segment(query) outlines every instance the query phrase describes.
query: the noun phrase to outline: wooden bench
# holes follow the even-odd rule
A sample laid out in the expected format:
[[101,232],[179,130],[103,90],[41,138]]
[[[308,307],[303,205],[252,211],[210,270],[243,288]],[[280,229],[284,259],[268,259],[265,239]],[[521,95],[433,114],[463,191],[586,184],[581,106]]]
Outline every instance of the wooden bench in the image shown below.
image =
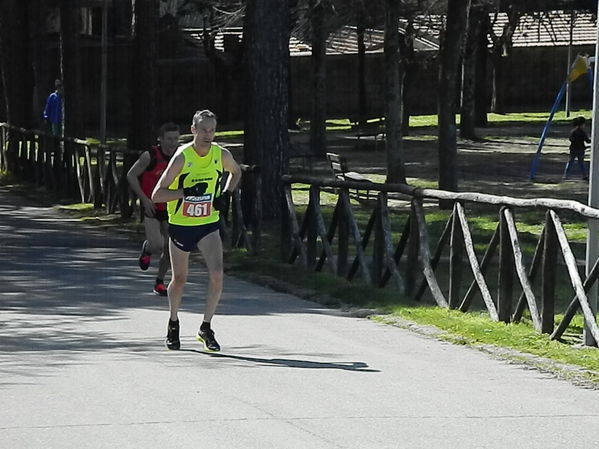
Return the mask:
[[375,121],[368,121],[361,124],[356,121],[352,121],[351,127],[352,131],[354,131],[358,141],[359,141],[361,137],[374,137],[375,146],[375,150],[378,150],[378,140],[385,140],[385,124],[384,119],[379,119]]
[[[373,182],[363,175],[357,172],[348,170],[346,158],[335,153],[327,153],[326,156],[332,171],[336,179],[344,181],[349,181],[366,182],[370,183]],[[370,196],[369,189],[365,189],[365,194],[359,189],[355,189],[355,198],[359,200],[364,199],[369,200]]]

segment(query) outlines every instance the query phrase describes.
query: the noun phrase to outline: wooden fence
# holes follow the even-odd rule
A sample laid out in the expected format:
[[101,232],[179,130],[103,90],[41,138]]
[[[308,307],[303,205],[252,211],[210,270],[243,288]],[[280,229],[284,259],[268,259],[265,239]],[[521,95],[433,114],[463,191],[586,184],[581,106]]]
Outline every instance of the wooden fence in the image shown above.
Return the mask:
[[[523,199],[475,193],[458,193],[429,189],[420,189],[401,184],[385,184],[338,181],[311,177],[285,175],[283,179],[284,189],[281,243],[283,261],[300,264],[319,272],[327,266],[330,271],[351,281],[358,275],[367,283],[380,287],[391,284],[403,295],[420,301],[427,290],[439,307],[469,311],[476,295],[480,295],[483,305],[492,320],[505,322],[520,321],[526,309],[536,331],[550,334],[552,339],[560,339],[580,308],[587,327],[595,341],[599,341],[599,328],[587,294],[599,275],[599,264],[595,262],[587,277],[581,276],[574,254],[563,227],[559,214],[567,211],[580,221],[599,218],[599,211],[575,201],[548,199]],[[465,208],[467,204],[493,206],[498,212],[498,224],[490,240],[483,243],[486,249],[481,259],[477,255]],[[533,208],[544,210],[544,227],[531,260],[524,258],[521,242],[513,212],[515,208]],[[425,202],[433,200],[453,203],[453,209],[433,250],[427,224]],[[350,189],[378,191],[365,228],[360,229],[350,197]],[[556,273],[560,266],[564,266],[574,293],[556,326]],[[389,206],[389,194],[406,202],[406,207],[393,209],[407,215],[397,241],[393,242]],[[308,205],[300,224],[292,195],[292,183],[310,184]],[[323,188],[336,194],[336,204],[328,225],[322,212],[320,199]],[[489,280],[490,271],[496,273],[497,294],[492,295]],[[472,282],[464,282],[464,270],[470,267]],[[447,263],[441,264],[444,251],[448,252]],[[558,265],[558,255],[563,257],[564,265]],[[447,279],[442,289],[440,278]]]
[[[107,213],[119,213],[124,217],[131,217],[136,209],[137,199],[129,188],[126,176],[128,170],[140,153],[122,146],[114,145],[91,144],[86,141],[74,138],[52,136],[40,131],[18,128],[5,123],[0,123],[0,170],[10,173],[19,179],[47,189],[68,198],[94,204],[97,208],[104,207]],[[243,217],[239,188],[233,196],[231,207],[231,230],[225,233],[233,247],[245,247],[251,252],[256,252],[260,249],[261,211],[258,202],[252,208],[252,217]],[[256,194],[255,198],[261,198],[261,176],[257,167],[242,165],[243,175],[242,184],[251,183]]]

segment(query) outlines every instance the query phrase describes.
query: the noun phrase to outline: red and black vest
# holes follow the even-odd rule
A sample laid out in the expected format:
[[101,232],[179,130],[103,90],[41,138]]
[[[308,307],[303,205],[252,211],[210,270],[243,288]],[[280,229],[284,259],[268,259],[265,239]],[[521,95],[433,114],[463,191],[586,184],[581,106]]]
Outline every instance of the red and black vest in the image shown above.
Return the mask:
[[[160,146],[154,146],[149,150],[150,156],[150,163],[139,179],[142,191],[150,198],[153,191],[160,177],[168,165],[170,158],[163,154]],[[166,203],[156,203],[156,210],[166,210]]]

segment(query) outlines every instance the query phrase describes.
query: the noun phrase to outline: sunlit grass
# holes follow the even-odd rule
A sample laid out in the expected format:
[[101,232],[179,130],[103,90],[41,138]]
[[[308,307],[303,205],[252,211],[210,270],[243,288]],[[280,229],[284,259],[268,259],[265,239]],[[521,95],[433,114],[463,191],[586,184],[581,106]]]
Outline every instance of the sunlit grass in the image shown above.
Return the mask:
[[[510,113],[502,114],[488,113],[487,117],[489,124],[499,124],[503,125],[511,123],[545,123],[549,117],[549,111],[545,112],[530,112]],[[422,115],[418,116],[410,116],[410,127],[434,127],[438,126],[437,115]],[[570,122],[575,116],[582,116],[588,119],[591,117],[591,111],[587,110],[581,110],[577,111],[571,111],[570,117],[567,117],[565,111],[558,111],[554,116],[553,123]],[[460,125],[460,115],[456,114],[456,123]]]
[[59,211],[60,210],[69,211],[90,211],[94,210],[94,206],[93,203],[72,203],[74,204],[62,205],[58,206]]
[[[508,324],[492,321],[486,313],[480,313],[472,312],[466,313],[434,307],[423,307],[393,306],[391,316],[378,316],[377,320],[391,322],[394,315],[415,322],[426,325],[432,325],[447,332],[444,338],[450,341],[465,344],[490,344],[510,348],[565,363],[577,365],[591,370],[598,371],[597,375],[592,376],[593,380],[599,381],[599,350],[592,348],[574,348],[570,345],[561,342],[550,340],[548,335],[537,333],[529,323],[512,323]],[[578,329],[582,327],[582,317],[576,316],[571,326]],[[558,321],[563,317],[557,316]]]

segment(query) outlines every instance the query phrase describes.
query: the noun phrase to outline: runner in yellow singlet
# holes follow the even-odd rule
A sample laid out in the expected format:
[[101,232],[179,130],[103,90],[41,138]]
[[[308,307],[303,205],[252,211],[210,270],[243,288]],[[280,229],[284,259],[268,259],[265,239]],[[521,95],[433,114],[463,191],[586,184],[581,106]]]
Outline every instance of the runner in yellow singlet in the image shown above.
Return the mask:
[[[189,254],[195,247],[199,249],[207,265],[209,280],[204,318],[197,335],[198,339],[207,351],[219,351],[220,347],[211,328],[211,322],[221,297],[223,285],[223,253],[219,227],[220,212],[240,180],[241,170],[229,151],[213,143],[216,126],[216,117],[210,110],[196,111],[192,121],[191,131],[195,139],[190,143],[179,147],[157,184],[152,194],[152,201],[157,202],[167,202],[169,221],[169,245],[171,261],[172,278],[167,289],[170,307],[170,317],[167,329],[166,347],[175,350],[180,348],[178,312],[188,272]],[[226,186],[221,190],[224,171],[229,173]]]

